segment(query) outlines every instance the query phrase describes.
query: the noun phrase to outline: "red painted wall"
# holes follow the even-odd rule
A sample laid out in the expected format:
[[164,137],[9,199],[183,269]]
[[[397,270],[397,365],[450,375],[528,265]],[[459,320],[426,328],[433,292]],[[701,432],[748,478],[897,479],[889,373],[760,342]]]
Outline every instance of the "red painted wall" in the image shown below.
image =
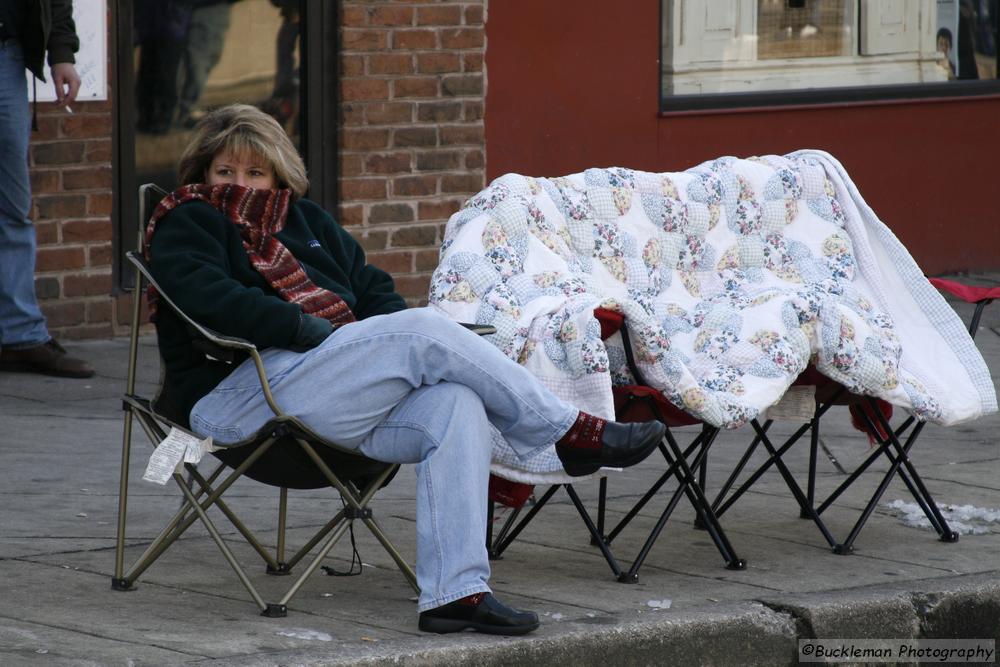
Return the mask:
[[488,179],[510,172],[539,176],[557,176],[596,166],[622,166],[651,171],[677,171],[721,155],[749,156],[816,147],[830,152],[842,162],[875,212],[897,234],[927,274],[1000,269],[1000,172],[994,159],[1000,156],[1000,96],[923,101],[660,115],[658,111],[659,49],[659,0],[576,0],[572,3],[553,0],[498,0],[488,5],[486,61],[488,79],[485,118]]

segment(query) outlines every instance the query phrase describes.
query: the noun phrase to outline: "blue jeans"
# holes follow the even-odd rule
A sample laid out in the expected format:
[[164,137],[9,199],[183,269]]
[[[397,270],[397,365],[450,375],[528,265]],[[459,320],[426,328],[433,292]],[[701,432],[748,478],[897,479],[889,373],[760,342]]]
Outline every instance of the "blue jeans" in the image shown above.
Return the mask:
[[28,165],[28,147],[30,120],[24,58],[20,45],[8,42],[0,44],[0,347],[19,348],[41,344],[49,339],[46,323],[36,301],[34,286],[36,243],[34,227],[28,217],[31,201]]
[[[519,456],[529,457],[558,440],[572,425],[579,411],[550,393],[532,375],[485,340],[426,307],[370,318],[339,328],[319,346],[303,354],[272,348],[262,354],[276,402],[323,437],[382,461],[417,464],[417,579],[421,590],[417,608],[422,612],[474,593],[487,591],[490,570],[485,543],[491,426],[499,430]],[[190,417],[193,429],[226,444],[248,437],[273,416],[262,395],[252,362],[246,361],[194,406]]]

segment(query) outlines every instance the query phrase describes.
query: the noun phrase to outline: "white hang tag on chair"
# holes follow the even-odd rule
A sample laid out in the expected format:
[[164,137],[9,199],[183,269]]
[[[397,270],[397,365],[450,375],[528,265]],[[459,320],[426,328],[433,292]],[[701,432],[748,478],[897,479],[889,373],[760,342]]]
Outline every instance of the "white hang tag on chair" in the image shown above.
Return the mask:
[[798,385],[789,387],[781,398],[767,410],[767,418],[776,421],[807,422],[812,420],[815,410],[815,385]]
[[196,464],[204,454],[214,449],[211,438],[203,440],[172,427],[166,438],[159,443],[150,457],[143,479],[161,485],[165,484],[183,462]]

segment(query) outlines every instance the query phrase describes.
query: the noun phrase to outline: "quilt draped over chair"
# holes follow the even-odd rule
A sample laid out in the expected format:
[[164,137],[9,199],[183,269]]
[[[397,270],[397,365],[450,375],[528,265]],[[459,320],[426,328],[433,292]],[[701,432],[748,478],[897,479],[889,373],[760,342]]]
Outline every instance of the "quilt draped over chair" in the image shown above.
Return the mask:
[[[651,173],[622,168],[593,169],[560,178],[533,178],[510,173],[495,180],[450,219],[429,294],[430,304],[455,320],[493,325],[498,332],[486,339],[530,370],[556,394],[589,413],[613,419],[612,384],[632,384],[619,334],[603,342],[594,308],[615,310],[627,317],[637,360],[646,380],[674,404],[711,425],[733,429],[761,415],[780,398],[807,364],[856,393],[874,396],[912,412],[917,418],[947,425],[970,420],[997,408],[990,373],[959,318],[927,280],[904,246],[867,205],[840,163],[826,152],[805,149],[785,156],[715,159],[679,173]],[[552,448],[527,461],[517,460],[498,433],[494,440],[494,472],[509,479],[531,483],[560,481],[561,466]]]

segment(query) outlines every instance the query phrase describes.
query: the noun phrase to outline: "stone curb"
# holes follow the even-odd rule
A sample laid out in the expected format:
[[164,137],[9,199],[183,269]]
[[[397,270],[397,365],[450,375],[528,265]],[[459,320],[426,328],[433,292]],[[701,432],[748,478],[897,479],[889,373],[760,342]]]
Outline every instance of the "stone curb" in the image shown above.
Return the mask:
[[935,638],[992,639],[1000,646],[1000,570],[990,573],[913,581],[900,586],[877,585],[806,594],[781,595],[728,605],[688,610],[679,616],[659,615],[656,620],[618,624],[608,627],[578,622],[561,626],[559,636],[541,638],[511,638],[501,644],[470,632],[463,636],[461,644],[436,648],[433,637],[422,637],[404,647],[398,644],[383,651],[367,651],[363,654],[318,655],[316,651],[249,656],[236,660],[215,660],[212,664],[252,666],[290,664],[314,667],[333,667],[343,665],[457,666],[498,667],[502,665],[605,667],[612,665],[797,665],[798,640],[822,638],[837,639],[881,638],[902,639]]

